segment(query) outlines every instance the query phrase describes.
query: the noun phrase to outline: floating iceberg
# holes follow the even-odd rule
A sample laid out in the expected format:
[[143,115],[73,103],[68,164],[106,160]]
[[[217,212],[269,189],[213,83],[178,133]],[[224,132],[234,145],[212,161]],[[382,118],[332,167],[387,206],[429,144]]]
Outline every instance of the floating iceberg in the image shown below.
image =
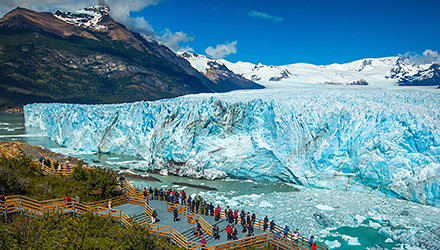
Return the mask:
[[271,89],[214,94],[191,95],[167,100],[108,105],[42,104],[31,104],[24,107],[26,125],[46,130],[49,137],[62,146],[79,150],[140,156],[150,163],[143,168],[162,170],[182,176],[210,179],[228,177],[259,180],[280,181],[321,188],[373,192],[440,207],[440,91],[430,88],[378,89],[355,87],[333,87],[300,87],[288,89]]

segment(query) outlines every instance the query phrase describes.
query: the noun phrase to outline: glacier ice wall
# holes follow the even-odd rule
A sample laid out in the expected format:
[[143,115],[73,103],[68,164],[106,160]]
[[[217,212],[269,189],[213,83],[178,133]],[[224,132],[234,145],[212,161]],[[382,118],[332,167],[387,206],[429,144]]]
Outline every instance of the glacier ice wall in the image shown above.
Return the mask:
[[26,126],[34,126],[46,130],[49,136],[60,145],[79,150],[140,156],[147,160],[151,169],[164,169],[177,175],[209,179],[227,176],[263,180],[292,182],[302,185],[323,188],[373,192],[406,199],[424,204],[440,206],[440,91],[432,89],[378,89],[338,87],[320,88],[305,87],[288,89],[270,89],[254,91],[240,91],[223,94],[209,94],[193,95],[167,100],[109,105],[31,104],[24,107]]

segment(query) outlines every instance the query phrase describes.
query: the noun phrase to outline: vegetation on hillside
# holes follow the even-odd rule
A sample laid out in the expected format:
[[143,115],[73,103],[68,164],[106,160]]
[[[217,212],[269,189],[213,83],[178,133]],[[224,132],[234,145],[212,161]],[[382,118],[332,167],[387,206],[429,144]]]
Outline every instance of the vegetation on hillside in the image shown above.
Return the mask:
[[25,29],[12,29],[0,26],[0,108],[6,108],[36,102],[60,102],[94,104],[130,102],[144,100],[154,100],[174,97],[190,93],[196,93],[209,91],[197,78],[189,75],[180,67],[150,53],[128,48],[121,42],[114,41],[104,35],[94,34],[100,41],[82,37],[72,36],[66,39],[52,34]]
[[[14,195],[23,195],[38,200],[47,200],[51,199],[64,198],[66,193],[73,198],[77,194],[81,199],[81,201],[88,202],[106,199],[118,195],[115,188],[118,183],[115,175],[110,171],[102,168],[86,169],[79,165],[75,168],[75,170],[70,176],[52,175],[44,175],[42,171],[37,164],[29,157],[21,154],[15,158],[0,157],[0,193],[7,196]],[[91,191],[101,189],[102,193],[101,196],[91,194]]]
[[178,247],[169,243],[166,239],[157,237],[148,233],[146,227],[136,226],[129,228],[124,228],[118,223],[103,217],[93,216],[89,213],[73,219],[72,215],[56,215],[45,217],[31,217],[20,215],[15,215],[6,222],[4,217],[0,217],[0,249],[179,249]]

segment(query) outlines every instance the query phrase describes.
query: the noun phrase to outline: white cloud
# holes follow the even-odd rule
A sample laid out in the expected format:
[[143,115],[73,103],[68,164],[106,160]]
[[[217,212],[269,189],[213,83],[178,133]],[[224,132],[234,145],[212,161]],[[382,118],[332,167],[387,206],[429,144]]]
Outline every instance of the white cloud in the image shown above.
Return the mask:
[[74,1],[56,0],[2,0],[0,3],[0,15],[2,16],[8,12],[16,8],[17,6],[30,9],[37,11],[55,11],[58,9],[62,9],[66,11],[72,11],[77,9],[86,7],[97,4],[99,2],[96,0],[78,0]]
[[159,36],[155,36],[154,39],[158,41],[159,43],[163,44],[172,50],[177,53],[187,52],[190,51],[194,51],[191,47],[187,46],[181,46],[180,43],[192,41],[194,40],[194,37],[188,37],[187,34],[181,31],[173,33],[170,30],[166,29],[166,30],[163,34]]
[[274,16],[263,12],[258,12],[254,10],[252,10],[248,12],[248,16],[252,17],[253,18],[259,18],[269,20],[276,22],[279,22],[285,20],[281,17]]
[[234,41],[230,43],[226,42],[226,44],[220,44],[215,47],[217,48],[209,47],[205,50],[206,53],[216,59],[224,58],[227,55],[232,54],[236,54],[236,50],[237,41]]
[[417,55],[419,54],[415,53],[408,52],[404,54],[405,57],[409,57],[410,58],[410,62],[416,64],[420,65],[423,64],[429,64],[436,63],[440,64],[440,56],[438,52],[430,49],[428,49],[424,51],[422,55]]
[[[131,17],[129,13],[140,11],[148,6],[156,4],[162,0],[107,0],[105,1],[110,8],[110,14],[116,21],[121,23],[128,27],[128,28],[137,32],[152,32],[152,28],[143,17]],[[0,15],[2,16],[18,6],[38,11],[47,11],[54,12],[59,9],[65,11],[73,11],[95,5],[99,4],[99,0],[77,0],[73,1],[59,0],[1,0],[0,5]]]

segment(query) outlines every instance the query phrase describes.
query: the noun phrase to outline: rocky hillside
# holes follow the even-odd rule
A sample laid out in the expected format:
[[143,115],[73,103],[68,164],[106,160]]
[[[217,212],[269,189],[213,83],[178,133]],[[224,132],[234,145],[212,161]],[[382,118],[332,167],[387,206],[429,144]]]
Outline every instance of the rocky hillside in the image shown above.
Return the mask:
[[222,86],[210,80],[192,67],[190,63],[163,45],[145,40],[140,34],[131,31],[112,19],[106,6],[95,6],[76,12],[41,13],[18,7],[4,16],[0,21],[0,110],[35,102],[53,102],[86,103],[92,104],[130,102],[142,100],[153,100],[176,97],[187,94],[209,92],[219,92],[244,88],[240,85],[231,86],[228,81]]

